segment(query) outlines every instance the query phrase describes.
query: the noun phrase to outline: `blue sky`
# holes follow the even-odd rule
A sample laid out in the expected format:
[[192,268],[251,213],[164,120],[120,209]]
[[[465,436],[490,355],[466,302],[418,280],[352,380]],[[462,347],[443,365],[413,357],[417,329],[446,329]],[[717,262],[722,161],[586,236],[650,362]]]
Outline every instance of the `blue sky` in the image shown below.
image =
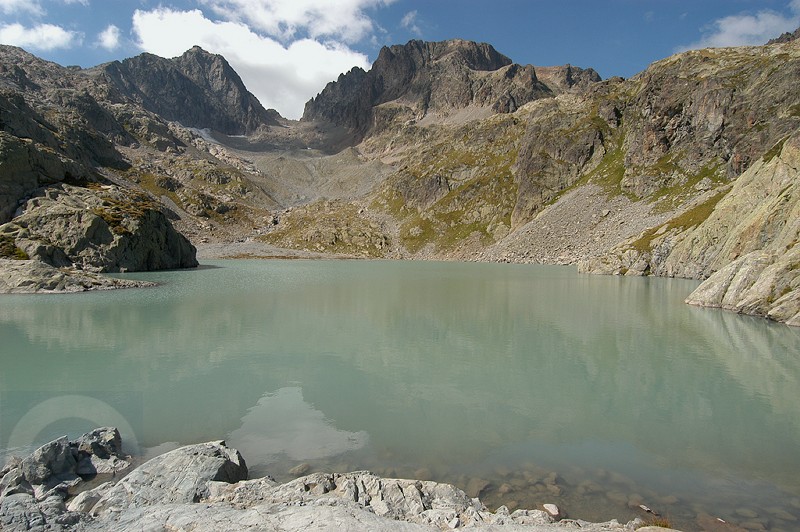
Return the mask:
[[274,108],[289,118],[299,118],[303,103],[320,91],[326,83],[356,65],[367,69],[383,45],[404,43],[411,39],[438,40],[457,38],[487,42],[518,63],[546,66],[569,63],[595,69],[605,78],[615,75],[630,77],[652,62],[689,48],[758,44],[800,25],[800,0],[495,0],[491,2],[474,0],[0,0],[0,43],[13,44],[60,64],[90,66],[148,51],[166,57],[176,56],[195,44],[226,57],[265,106]]

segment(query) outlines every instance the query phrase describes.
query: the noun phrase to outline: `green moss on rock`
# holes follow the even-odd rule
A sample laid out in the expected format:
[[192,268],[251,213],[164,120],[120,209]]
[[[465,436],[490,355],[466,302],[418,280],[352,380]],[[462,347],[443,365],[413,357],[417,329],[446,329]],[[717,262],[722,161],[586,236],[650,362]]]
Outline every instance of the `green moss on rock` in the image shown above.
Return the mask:
[[29,256],[22,250],[16,246],[14,238],[9,236],[0,235],[0,258],[19,260],[28,260]]

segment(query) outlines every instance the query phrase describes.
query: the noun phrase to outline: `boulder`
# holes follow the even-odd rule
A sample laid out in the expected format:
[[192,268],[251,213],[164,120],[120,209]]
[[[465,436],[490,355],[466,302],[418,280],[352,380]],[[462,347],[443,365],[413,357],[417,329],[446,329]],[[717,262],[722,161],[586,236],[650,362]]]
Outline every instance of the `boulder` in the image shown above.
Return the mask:
[[80,470],[82,461],[94,458],[98,465],[113,463],[120,469],[127,467],[129,462],[123,460],[119,432],[113,428],[101,428],[70,442],[66,436],[47,443],[22,460],[12,461],[0,473],[0,531],[52,531],[73,530],[80,521],[88,519],[88,515],[81,512],[85,509],[92,496],[99,492],[104,485],[79,496],[81,504],[74,504],[69,510],[65,503],[69,490],[81,483]]
[[78,460],[77,471],[78,475],[111,474],[128,468],[130,464],[122,450],[121,438],[117,428],[105,427],[96,429],[82,436],[72,444],[78,450]]
[[226,446],[224,440],[180,448],[155,458],[142,465],[124,478],[105,494],[92,509],[93,513],[101,515],[117,512],[125,508],[174,503],[194,503],[210,495],[208,483],[214,481],[234,483],[247,478],[247,469],[244,459],[237,451]]
[[18,468],[29,483],[33,485],[49,482],[53,479],[73,479],[77,476],[75,472],[77,465],[76,454],[67,437],[65,436],[54,441],[48,443],[39,448],[21,462]]

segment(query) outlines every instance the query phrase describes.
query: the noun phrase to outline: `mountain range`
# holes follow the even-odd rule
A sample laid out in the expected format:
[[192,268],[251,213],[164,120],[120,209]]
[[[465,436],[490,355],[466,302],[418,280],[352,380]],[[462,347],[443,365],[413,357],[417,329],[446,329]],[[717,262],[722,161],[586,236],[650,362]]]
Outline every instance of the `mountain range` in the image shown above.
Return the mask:
[[195,249],[223,243],[251,255],[282,254],[275,249],[364,257],[476,260],[577,265],[581,271],[604,274],[678,276],[705,280],[688,301],[800,325],[800,197],[798,173],[800,166],[800,45],[795,31],[763,46],[689,51],[661,60],[633,78],[603,80],[590,68],[518,65],[488,44],[459,40],[410,43],[383,48],[369,71],[356,68],[340,76],[306,104],[301,121],[288,120],[259,104],[224,58],[195,47],[173,60],[147,54],[86,69],[56,65],[14,47],[0,47],[0,257],[40,260],[52,266],[103,272],[196,265]]

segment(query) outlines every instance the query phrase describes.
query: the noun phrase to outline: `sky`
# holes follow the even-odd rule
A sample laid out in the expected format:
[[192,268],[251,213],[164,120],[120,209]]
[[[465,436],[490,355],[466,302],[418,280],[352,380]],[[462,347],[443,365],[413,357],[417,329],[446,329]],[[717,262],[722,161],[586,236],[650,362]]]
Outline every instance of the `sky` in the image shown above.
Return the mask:
[[457,38],[489,43],[517,63],[544,66],[569,64],[594,68],[604,79],[613,76],[629,77],[645,69],[650,63],[684,50],[714,46],[757,45],[800,26],[800,0],[315,0],[0,0],[0,43],[19,46],[36,55],[63,65],[91,66],[148,52],[164,57],[176,57],[196,44],[213,53],[222,53],[265,107],[277,109],[285,118],[300,118],[305,102],[320,92],[328,82],[357,66],[368,70],[382,46],[405,43],[412,39],[435,41]]

